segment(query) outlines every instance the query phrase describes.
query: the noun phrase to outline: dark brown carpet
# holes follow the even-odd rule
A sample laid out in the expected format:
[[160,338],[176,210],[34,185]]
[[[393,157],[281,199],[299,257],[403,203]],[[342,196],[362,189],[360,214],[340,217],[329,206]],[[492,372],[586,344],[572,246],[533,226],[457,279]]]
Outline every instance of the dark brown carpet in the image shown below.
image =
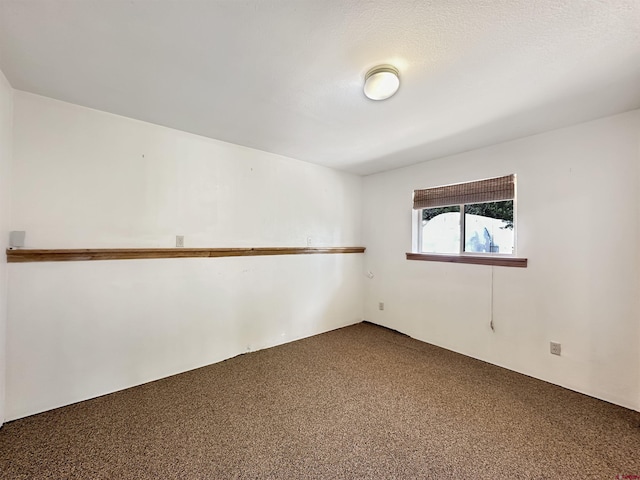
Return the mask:
[[553,479],[615,479],[617,475],[640,475],[640,414],[412,339],[370,324],[360,324],[274,348],[240,356],[218,364],[6,424],[0,431],[0,474],[3,479],[144,479],[312,478]]

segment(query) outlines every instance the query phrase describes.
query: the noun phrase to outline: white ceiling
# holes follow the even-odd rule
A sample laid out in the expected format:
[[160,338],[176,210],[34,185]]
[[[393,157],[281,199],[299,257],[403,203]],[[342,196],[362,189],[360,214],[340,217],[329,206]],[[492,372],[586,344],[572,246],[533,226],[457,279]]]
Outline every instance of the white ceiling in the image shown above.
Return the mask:
[[[185,0],[0,0],[0,67],[14,88],[359,174],[374,173],[640,107],[640,0],[244,0],[193,1]],[[402,85],[395,97],[381,103],[368,100],[361,91],[365,71],[380,63],[394,64],[400,71]]]

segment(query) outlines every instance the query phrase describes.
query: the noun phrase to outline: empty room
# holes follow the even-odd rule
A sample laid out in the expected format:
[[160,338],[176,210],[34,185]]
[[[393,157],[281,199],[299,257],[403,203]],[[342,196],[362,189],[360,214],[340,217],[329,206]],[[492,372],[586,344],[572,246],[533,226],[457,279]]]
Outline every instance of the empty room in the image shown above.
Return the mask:
[[0,375],[0,479],[451,479],[640,479],[640,4],[637,0],[209,0],[0,0]]

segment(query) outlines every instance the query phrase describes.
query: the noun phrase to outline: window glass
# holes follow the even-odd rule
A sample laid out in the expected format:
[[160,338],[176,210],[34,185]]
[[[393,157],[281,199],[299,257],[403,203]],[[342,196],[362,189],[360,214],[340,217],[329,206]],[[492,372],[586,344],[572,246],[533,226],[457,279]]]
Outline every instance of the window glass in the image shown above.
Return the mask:
[[425,253],[459,253],[460,249],[460,205],[445,207],[422,209],[421,226],[421,251]]
[[491,253],[510,254],[514,253],[513,204],[513,200],[473,204],[464,205],[465,218],[464,227],[465,242],[464,251],[474,253]]

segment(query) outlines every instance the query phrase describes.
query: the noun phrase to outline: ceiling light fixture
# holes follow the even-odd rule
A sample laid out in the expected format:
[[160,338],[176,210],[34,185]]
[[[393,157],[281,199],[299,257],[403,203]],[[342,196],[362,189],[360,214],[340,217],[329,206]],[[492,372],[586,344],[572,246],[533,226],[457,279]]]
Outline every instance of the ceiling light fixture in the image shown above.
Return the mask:
[[369,99],[376,100],[384,100],[394,95],[398,90],[400,83],[398,70],[394,67],[390,65],[381,65],[375,67],[368,71],[365,77],[364,89],[364,93]]

